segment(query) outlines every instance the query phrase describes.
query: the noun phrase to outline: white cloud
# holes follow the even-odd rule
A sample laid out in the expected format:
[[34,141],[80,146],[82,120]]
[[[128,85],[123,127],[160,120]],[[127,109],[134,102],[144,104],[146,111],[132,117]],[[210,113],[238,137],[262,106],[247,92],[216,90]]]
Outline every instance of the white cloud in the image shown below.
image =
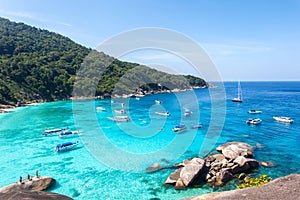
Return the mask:
[[9,11],[0,9],[0,14],[5,17],[12,18],[22,18],[29,19],[40,22],[45,23],[57,24],[59,25],[71,27],[72,25],[68,23],[65,22],[52,20],[46,19],[41,18],[41,17],[29,12],[17,11]]
[[243,42],[240,44],[226,44],[208,43],[204,43],[202,44],[207,51],[211,55],[224,56],[246,54],[253,53],[257,53],[264,52],[272,50],[273,49],[269,46],[263,43],[252,42],[252,43],[247,42]]

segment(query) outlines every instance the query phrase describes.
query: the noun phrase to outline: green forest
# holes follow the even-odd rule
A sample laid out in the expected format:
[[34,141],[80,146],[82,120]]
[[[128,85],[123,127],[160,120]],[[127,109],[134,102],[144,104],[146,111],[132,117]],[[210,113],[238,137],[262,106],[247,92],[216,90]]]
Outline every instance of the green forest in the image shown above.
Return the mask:
[[16,23],[0,17],[0,104],[14,104],[18,101],[30,101],[34,100],[45,101],[68,99],[74,95],[83,96],[91,95],[96,96],[107,94],[118,94],[118,95],[135,93],[137,90],[142,91],[147,91],[170,89],[178,88],[183,89],[192,86],[207,86],[207,83],[201,78],[190,76],[171,75],[139,64],[121,61],[103,53],[83,46],[62,35],[30,26],[23,23]]

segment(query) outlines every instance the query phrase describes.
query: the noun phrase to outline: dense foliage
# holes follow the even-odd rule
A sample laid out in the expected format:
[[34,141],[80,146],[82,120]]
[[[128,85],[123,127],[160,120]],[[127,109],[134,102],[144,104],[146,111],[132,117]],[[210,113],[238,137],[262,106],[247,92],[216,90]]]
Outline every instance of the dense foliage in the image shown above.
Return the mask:
[[255,187],[260,186],[269,182],[273,179],[272,178],[267,176],[263,174],[264,175],[260,175],[260,177],[256,178],[251,178],[246,182],[241,184],[236,188],[241,189],[249,187]]
[[[135,63],[124,62],[113,58],[101,52],[96,51],[77,44],[68,38],[58,34],[19,23],[12,22],[6,19],[0,18],[0,103],[5,104],[10,103],[14,103],[18,100],[47,100],[66,99],[72,96],[73,87],[76,80],[76,84],[77,91],[81,91],[79,95],[101,95],[107,93],[133,93],[130,83],[135,78],[140,77],[141,71],[144,78],[146,74],[152,77],[147,81],[143,80],[144,85],[139,85],[139,89],[148,90],[163,89],[175,87],[185,88],[187,80],[192,85],[202,86],[206,84],[205,80],[187,75],[184,79],[143,66],[139,67],[140,72],[134,69],[139,65]],[[129,74],[130,80],[125,81],[121,88],[115,87],[121,77],[124,81],[128,78],[123,78],[124,74]],[[82,73],[76,79],[76,75],[80,68]],[[158,82],[162,83],[163,87],[156,84],[152,84]],[[93,85],[95,91],[89,89]]]

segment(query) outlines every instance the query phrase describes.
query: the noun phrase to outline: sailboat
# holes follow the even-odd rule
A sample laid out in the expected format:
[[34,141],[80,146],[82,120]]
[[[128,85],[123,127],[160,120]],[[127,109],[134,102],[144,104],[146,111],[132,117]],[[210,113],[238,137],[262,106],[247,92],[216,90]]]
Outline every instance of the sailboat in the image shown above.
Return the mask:
[[242,99],[241,96],[242,96],[241,92],[241,88],[240,81],[238,81],[238,97],[232,99],[233,102],[237,102],[242,103]]

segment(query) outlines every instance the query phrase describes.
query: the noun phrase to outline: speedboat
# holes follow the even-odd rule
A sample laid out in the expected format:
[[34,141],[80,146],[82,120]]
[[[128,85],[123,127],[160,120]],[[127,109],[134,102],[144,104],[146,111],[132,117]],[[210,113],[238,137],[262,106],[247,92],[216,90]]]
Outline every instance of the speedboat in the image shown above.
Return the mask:
[[186,126],[182,124],[183,125],[179,125],[173,128],[172,131],[175,132],[180,132],[184,130],[186,130]]
[[192,115],[192,112],[188,110],[185,110],[184,115],[186,117],[187,117]]
[[78,140],[77,142],[68,142],[60,144],[59,144],[55,147],[55,151],[58,152],[66,151],[71,149],[78,145],[79,144]]
[[293,120],[289,117],[277,116],[273,116],[273,120],[274,119],[277,121],[289,123],[293,123],[295,121]]
[[117,122],[129,122],[130,120],[131,119],[127,116],[114,116],[110,117],[107,117],[111,120]]
[[170,116],[171,114],[168,112],[155,112],[155,114],[160,115],[166,116]]
[[161,104],[162,102],[159,100],[155,100],[156,105],[157,104]]
[[196,125],[194,125],[193,124],[192,129],[197,129],[202,128],[202,125],[200,124]]
[[113,111],[119,114],[125,114],[126,112],[126,110],[124,109],[120,109],[118,110],[119,109]]
[[61,138],[70,137],[74,136],[78,136],[79,135],[79,131],[64,131],[66,132],[59,133],[58,137],[59,136]]
[[67,128],[63,128],[61,129],[54,129],[46,130],[41,134],[44,136],[55,136],[59,135],[59,134],[64,132],[69,130]]
[[105,111],[105,108],[101,107],[97,107],[96,110],[99,111]]
[[256,125],[260,124],[262,121],[260,118],[251,119],[251,118],[247,120],[246,123]]
[[263,111],[255,110],[248,110],[248,113],[251,114],[261,114],[262,112]]

